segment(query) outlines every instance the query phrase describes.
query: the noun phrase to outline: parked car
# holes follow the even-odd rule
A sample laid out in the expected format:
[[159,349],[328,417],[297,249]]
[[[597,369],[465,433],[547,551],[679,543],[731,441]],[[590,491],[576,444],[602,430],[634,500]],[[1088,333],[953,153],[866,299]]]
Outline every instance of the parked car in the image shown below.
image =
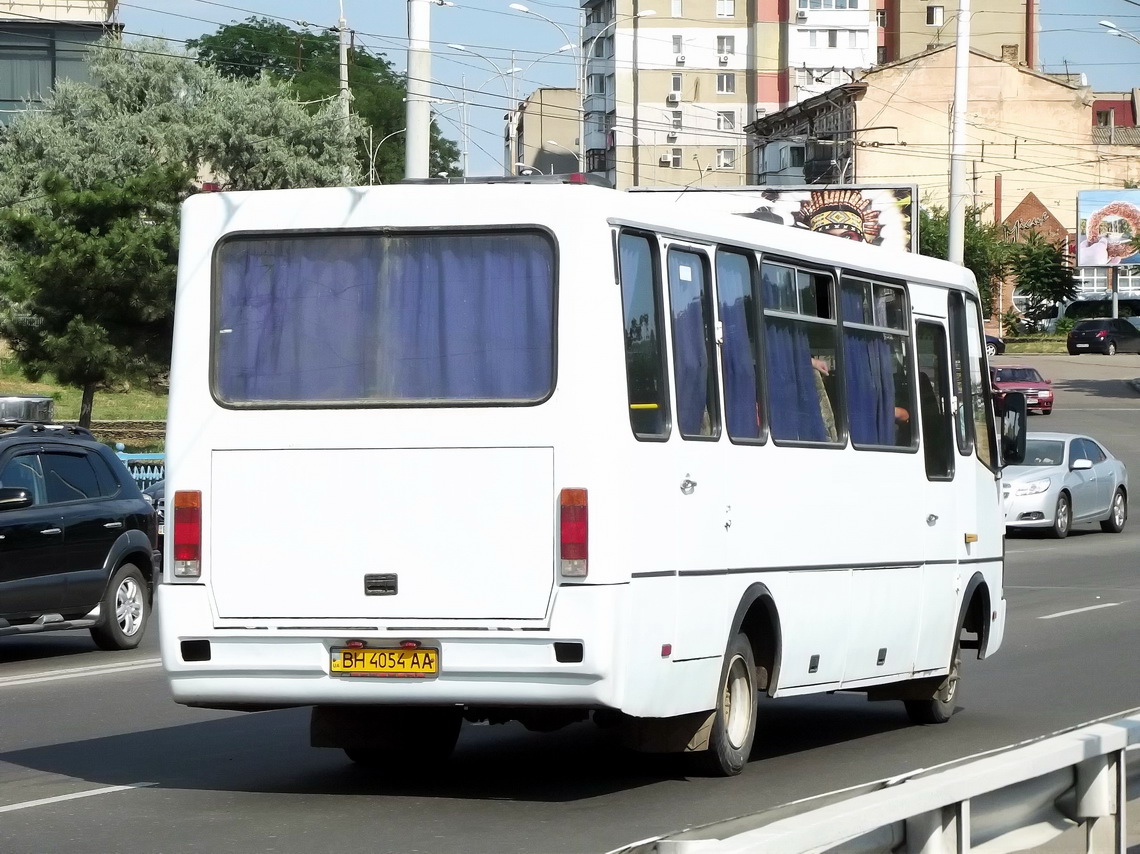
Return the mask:
[[155,508],[157,528],[157,546],[160,553],[163,551],[165,506],[164,498],[165,494],[165,479],[158,481],[142,490],[143,497]]
[[1050,380],[1046,379],[1033,367],[1021,365],[1002,365],[990,367],[991,381],[995,403],[1001,405],[1007,393],[1016,391],[1025,394],[1027,409],[1046,415],[1052,413],[1054,398]]
[[986,342],[985,346],[987,355],[992,356],[1005,354],[1006,346],[1004,340],[998,337],[986,334],[985,338]]
[[1092,352],[1113,355],[1118,351],[1140,353],[1140,331],[1126,320],[1118,318],[1098,318],[1078,322],[1070,331],[1067,338],[1067,350],[1070,355]]
[[131,649],[141,642],[149,617],[158,561],[156,516],[121,460],[83,428],[38,424],[0,425],[7,432],[0,435],[0,636],[64,629],[88,628],[96,644],[102,649]]
[[1098,522],[1103,531],[1117,533],[1123,530],[1127,517],[1128,476],[1124,463],[1115,457],[1097,441],[1085,435],[1047,432],[1032,432],[1027,435],[1024,463],[1004,468],[1002,487],[1007,528],[1045,528],[1055,538],[1065,538],[1074,524]]

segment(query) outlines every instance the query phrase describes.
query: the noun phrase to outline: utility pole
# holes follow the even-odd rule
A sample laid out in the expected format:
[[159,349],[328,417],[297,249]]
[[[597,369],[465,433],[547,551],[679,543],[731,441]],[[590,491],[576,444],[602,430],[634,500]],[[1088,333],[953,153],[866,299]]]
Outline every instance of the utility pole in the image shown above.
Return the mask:
[[958,264],[964,263],[964,244],[966,204],[965,179],[965,119],[968,100],[968,81],[970,30],[970,0],[959,0],[955,62],[954,93],[952,116],[950,171],[949,193],[948,260]]
[[[340,83],[339,100],[341,116],[343,120],[343,130],[346,140],[351,142],[350,103],[351,97],[349,88],[348,65],[349,46],[346,20],[344,15],[343,0],[341,0],[338,26],[339,38],[339,67]],[[347,186],[351,180],[351,166],[346,162],[343,168],[343,183]]]
[[426,0],[407,0],[409,46],[406,88],[406,120],[405,179],[426,179],[429,173],[430,129],[430,90],[431,68],[430,39],[430,3]]

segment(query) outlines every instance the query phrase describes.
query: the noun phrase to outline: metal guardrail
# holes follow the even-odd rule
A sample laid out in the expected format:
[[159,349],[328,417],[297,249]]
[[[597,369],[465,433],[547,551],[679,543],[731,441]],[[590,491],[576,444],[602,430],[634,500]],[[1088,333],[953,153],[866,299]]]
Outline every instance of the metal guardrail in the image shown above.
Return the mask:
[[992,854],[1038,849],[1063,833],[1079,827],[1084,831],[1078,851],[1127,853],[1127,800],[1140,796],[1140,762],[1131,776],[1127,771],[1126,751],[1140,746],[1140,713],[1093,724],[939,770],[923,771],[879,783],[856,794],[790,815],[784,810],[716,824],[626,846],[611,854],[813,854],[819,852],[915,854],[945,854],[980,851]]
[[[163,479],[165,475],[165,455],[161,453],[150,453],[128,454],[117,448],[116,454],[126,465],[133,478],[140,489],[144,489]],[[120,442],[119,448],[123,447]]]

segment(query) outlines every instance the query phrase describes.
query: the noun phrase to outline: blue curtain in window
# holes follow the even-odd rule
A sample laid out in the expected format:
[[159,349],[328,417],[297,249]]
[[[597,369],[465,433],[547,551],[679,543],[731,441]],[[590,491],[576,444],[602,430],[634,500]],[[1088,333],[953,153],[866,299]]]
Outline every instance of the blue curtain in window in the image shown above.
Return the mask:
[[[668,276],[673,324],[673,349],[675,378],[677,390],[677,415],[682,435],[699,435],[708,400],[709,361],[702,298],[703,280],[702,269],[692,256],[685,253],[670,252],[668,258]],[[692,277],[688,280],[681,280],[681,268],[688,268]]]
[[[854,444],[877,445],[895,445],[896,427],[894,415],[895,399],[894,361],[890,346],[882,333],[844,327],[843,338],[844,371],[850,436]],[[842,292],[844,320],[863,321],[863,306],[860,294],[844,288]]]
[[744,300],[750,289],[751,283],[747,261],[723,255],[718,261],[717,280],[723,336],[722,353],[727,430],[732,438],[758,438],[760,434],[756,371]]
[[402,400],[531,400],[545,397],[552,385],[554,270],[549,244],[538,235],[464,236],[401,238],[388,240],[381,271],[380,323],[383,330],[377,354],[380,397]]
[[546,396],[553,381],[554,262],[549,242],[537,235],[451,235],[436,237],[317,236],[271,240],[234,240],[222,247],[217,337],[217,387],[222,398],[237,402],[412,402],[458,400],[532,400]]
[[766,371],[769,378],[770,426],[773,436],[778,439],[809,441],[827,441],[828,437],[815,380],[815,370],[811,364],[811,353],[807,332],[802,323],[769,317],[765,326]]
[[320,239],[231,241],[222,248],[220,263],[221,285],[217,337],[218,390],[223,399],[234,401],[340,401],[358,399],[367,385],[368,363],[375,345],[375,294],[379,259],[376,245],[359,238],[326,238]]

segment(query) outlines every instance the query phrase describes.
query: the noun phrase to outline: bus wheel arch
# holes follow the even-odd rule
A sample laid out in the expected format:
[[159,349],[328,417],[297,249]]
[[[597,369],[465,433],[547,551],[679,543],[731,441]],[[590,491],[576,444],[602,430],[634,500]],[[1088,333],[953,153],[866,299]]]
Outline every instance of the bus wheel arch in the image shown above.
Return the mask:
[[742,596],[730,629],[729,638],[741,632],[747,637],[751,645],[757,672],[757,689],[772,696],[778,681],[782,643],[779,615],[773,596],[765,584],[757,582],[750,585]]
[[[963,595],[954,638],[961,649],[976,649],[978,659],[985,658],[990,635],[991,597],[989,587],[981,572],[975,572],[967,584]],[[974,636],[962,639],[963,631]]]

